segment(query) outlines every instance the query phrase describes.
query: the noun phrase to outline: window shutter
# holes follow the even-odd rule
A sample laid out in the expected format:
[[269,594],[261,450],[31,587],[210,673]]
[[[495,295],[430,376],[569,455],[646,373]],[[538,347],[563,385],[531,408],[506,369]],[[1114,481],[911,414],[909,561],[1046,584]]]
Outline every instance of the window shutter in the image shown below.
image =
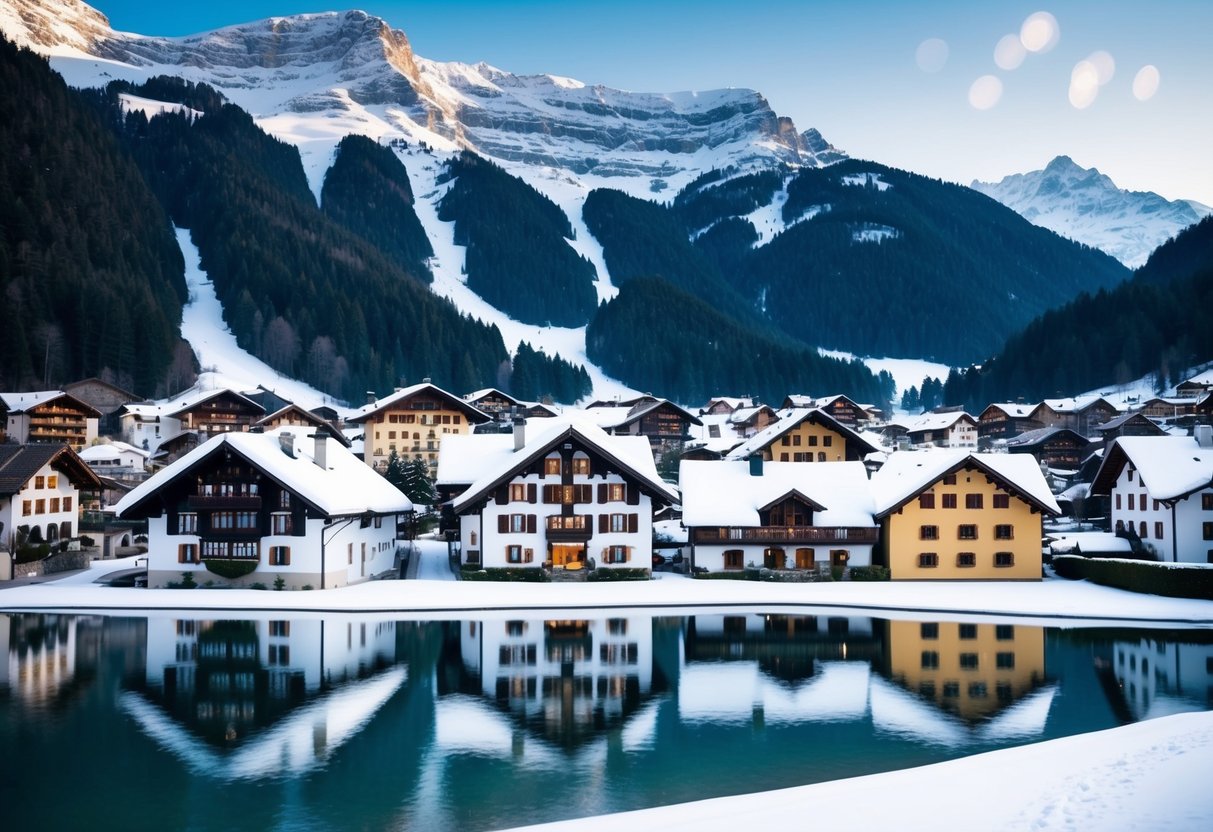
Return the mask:
[[605,483],[597,485],[598,495],[598,503],[606,503],[608,500],[608,487]]
[[495,494],[495,503],[498,505],[505,505],[509,499],[508,486],[502,486],[498,487]]
[[527,502],[533,504],[537,502],[537,486],[533,483],[529,483],[527,486]]
[[588,484],[583,485],[578,486],[579,495],[578,496],[578,502],[585,503],[593,503],[593,493],[592,486]]
[[526,532],[533,535],[536,531],[536,515],[526,515]]
[[636,533],[638,530],[638,515],[634,513],[628,515],[628,533]]
[[509,526],[509,519],[508,515],[502,514],[497,517],[498,523],[498,532],[503,534],[508,532]]
[[623,562],[631,562],[632,554],[634,547],[625,547],[624,552]]
[[632,484],[628,484],[626,492],[626,501],[628,505],[638,505],[640,501],[640,496],[638,488]]
[[[529,563],[533,562],[533,548],[526,548],[524,551],[524,562]],[[533,516],[531,519],[534,520]]]
[[169,535],[174,535],[179,534],[178,512],[174,511],[171,511],[167,513],[166,533]]
[[559,491],[559,486],[549,485],[545,485],[543,491],[543,502],[546,504],[555,504],[560,502]]
[[597,515],[599,519],[598,528],[599,533],[607,533],[609,530],[609,515],[605,514]]

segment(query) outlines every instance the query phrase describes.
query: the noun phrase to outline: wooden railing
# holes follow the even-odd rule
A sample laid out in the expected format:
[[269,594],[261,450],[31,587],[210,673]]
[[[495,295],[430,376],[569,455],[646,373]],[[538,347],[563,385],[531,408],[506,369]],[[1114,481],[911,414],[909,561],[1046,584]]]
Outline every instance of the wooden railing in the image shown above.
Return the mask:
[[692,541],[696,543],[759,542],[798,543],[838,543],[875,544],[878,539],[878,529],[874,527],[781,527],[713,527],[693,529]]

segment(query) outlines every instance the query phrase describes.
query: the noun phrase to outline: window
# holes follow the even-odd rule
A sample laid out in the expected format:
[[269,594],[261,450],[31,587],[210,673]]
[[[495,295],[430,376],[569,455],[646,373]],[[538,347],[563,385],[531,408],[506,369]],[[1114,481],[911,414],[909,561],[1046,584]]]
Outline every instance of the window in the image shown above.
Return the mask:
[[544,473],[547,475],[559,475],[561,472],[561,461],[559,457],[549,457],[544,459]]
[[46,478],[43,476],[36,476],[35,479],[34,489],[44,489],[46,486]]
[[939,653],[936,651],[922,651],[921,656],[920,665],[922,669],[929,669],[933,670],[939,668]]
[[814,435],[807,436],[807,445],[811,447],[816,447],[818,444],[818,437]]
[[1010,567],[1014,565],[1014,555],[1010,552],[997,552],[994,556],[994,566],[1001,568]]
[[958,624],[958,635],[961,640],[973,640],[977,638],[977,625],[973,624]]
[[1007,494],[993,494],[992,504],[994,509],[1010,509],[1010,496]]
[[1201,500],[1202,510],[1207,511],[1213,511],[1213,493],[1206,493],[1201,495]]
[[289,644],[270,644],[268,647],[268,665],[274,665],[285,666],[290,664],[289,651]]
[[59,513],[60,509],[60,498],[56,497],[54,498],[50,498],[49,511],[51,513]]
[[937,553],[920,553],[918,556],[918,564],[919,568],[933,568],[938,566],[938,557]]
[[559,515],[548,515],[546,522],[546,528],[553,530],[582,530],[587,528],[586,520],[588,516],[582,515],[565,516]]
[[183,512],[178,514],[178,534],[197,534],[197,526],[198,516],[196,512]]
[[628,547],[621,545],[612,545],[607,548],[605,555],[605,563],[619,564],[628,562]]
[[920,624],[920,637],[924,640],[937,640],[939,637],[939,627],[938,623],[932,622],[924,622]]
[[1127,506],[1128,510],[1135,510],[1135,494],[1128,494],[1127,499]]
[[620,513],[610,514],[609,529],[610,532],[627,532],[627,515]]
[[965,568],[976,567],[976,554],[969,552],[962,552],[957,554],[957,559],[956,563],[957,567]]
[[742,550],[735,549],[733,550],[727,550],[723,553],[724,569],[739,569],[743,568],[743,554]]
[[1014,639],[1014,625],[996,625],[995,630],[995,636],[997,641],[1006,641]]
[[347,564],[352,566],[353,562],[353,543],[349,543],[347,549]]
[[966,509],[983,509],[983,494],[966,494]]
[[1157,500],[1153,500],[1152,503],[1153,511],[1158,512],[1161,508],[1161,503]]
[[590,475],[591,471],[590,466],[590,460],[585,457],[575,457],[572,461],[572,473],[575,475]]
[[230,551],[231,557],[236,558],[259,559],[259,543],[255,541],[248,542],[232,542]]
[[792,436],[792,446],[798,447],[802,445],[802,436],[798,434]]
[[23,500],[22,507],[22,516],[28,516],[32,514],[33,502],[30,500]]
[[1148,507],[1147,494],[1143,490],[1139,497],[1139,505],[1141,511],[1147,511]]
[[1161,540],[1164,536],[1164,523],[1156,521],[1155,524],[1154,534],[1155,538]]
[[1213,540],[1213,523],[1209,522],[1205,522],[1202,524],[1203,538],[1205,540]]
[[797,548],[795,551],[795,564],[797,569],[813,569],[815,564],[815,550],[811,548]]
[[959,653],[959,667],[963,670],[977,670],[979,667],[979,659],[977,653]]
[[1000,540],[1012,540],[1014,528],[1012,524],[1000,524],[995,526],[995,539]]
[[827,456],[825,452],[819,451],[817,455],[817,462],[827,462]]
[[1127,470],[1127,481],[1131,483],[1134,481],[1134,470],[1131,465]]
[[[782,452],[780,455],[780,461],[785,462],[789,461],[788,453]],[[796,455],[798,458],[796,461],[804,461],[799,458],[802,455],[798,453]]]
[[269,549],[269,565],[284,566],[290,565],[290,547],[286,546],[271,546]]
[[935,509],[935,495],[931,493],[925,493],[920,495],[919,500],[919,509]]
[[922,525],[920,528],[920,540],[938,540],[938,526],[934,525]]
[[526,515],[520,514],[511,514],[509,517],[509,524],[508,531],[514,533],[524,533],[526,530]]
[[271,534],[280,535],[288,535],[292,533],[292,518],[289,513],[281,512],[271,514]]
[[1147,536],[1147,529],[1145,521],[1140,521],[1138,535],[1141,539],[1145,539]]
[[791,437],[785,434],[781,439],[781,445],[787,447],[785,446],[790,446],[791,442]]
[[1010,670],[1015,668],[1015,654],[1012,652],[998,652],[996,655],[996,665],[997,669],[1006,670]]
[[988,685],[984,682],[971,682],[968,686],[968,695],[970,699],[985,699],[988,695]]
[[822,437],[822,445],[825,447],[832,447],[832,443],[833,435],[826,435]]
[[947,509],[957,509],[957,495],[953,493],[942,495],[942,508]]
[[35,514],[39,514],[38,515],[46,513],[46,499],[35,499]]
[[244,511],[222,511],[212,512],[211,521],[211,528],[217,530],[246,529],[257,529],[257,513]]
[[58,475],[47,475],[47,486],[45,486],[49,489],[54,489],[58,488]]
[[1122,510],[1121,494],[1116,492],[1115,497],[1115,506],[1116,510]]
[[948,474],[943,479],[943,485],[956,485],[956,474]]
[[625,498],[625,485],[621,483],[612,483],[607,486],[607,500],[613,502],[623,501]]
[[280,509],[287,510],[291,509],[291,496],[290,492],[284,490],[279,493],[278,506]]
[[955,698],[959,697],[960,689],[959,683],[954,681],[948,681],[950,682],[945,682],[942,688],[942,695],[946,698]]
[[974,524],[963,524],[958,527],[958,538],[962,540],[974,540],[978,539],[977,526]]
[[522,563],[522,547],[519,545],[510,545],[506,547],[506,560],[510,563]]
[[189,564],[198,563],[198,549],[197,544],[181,544],[178,548],[178,563]]
[[527,492],[526,485],[522,483],[512,483],[509,487],[509,498],[511,502],[519,502],[526,501],[527,497],[526,490]]

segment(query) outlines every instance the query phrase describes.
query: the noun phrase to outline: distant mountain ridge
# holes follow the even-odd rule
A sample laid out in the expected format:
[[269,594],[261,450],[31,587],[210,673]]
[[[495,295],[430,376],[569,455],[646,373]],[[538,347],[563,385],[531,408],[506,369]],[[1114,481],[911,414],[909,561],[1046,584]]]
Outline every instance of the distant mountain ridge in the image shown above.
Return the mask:
[[1143,265],[1157,247],[1213,211],[1210,207],[1191,200],[1170,201],[1153,192],[1136,192],[1119,189],[1111,179],[1094,168],[1083,168],[1067,156],[1057,156],[1042,170],[1008,176],[996,183],[973,181],[971,187],[1003,203],[1034,223],[1074,240],[1104,250],[1132,269]]

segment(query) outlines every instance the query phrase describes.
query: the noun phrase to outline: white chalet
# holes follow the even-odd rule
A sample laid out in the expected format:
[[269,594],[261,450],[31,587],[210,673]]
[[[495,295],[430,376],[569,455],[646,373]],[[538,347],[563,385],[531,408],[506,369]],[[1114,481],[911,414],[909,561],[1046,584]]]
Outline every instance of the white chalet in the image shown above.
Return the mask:
[[329,430],[293,427],[262,433],[233,431],[216,435],[135,488],[114,508],[121,518],[148,520],[148,586],[155,587],[183,579],[182,573],[190,572],[197,583],[271,584],[281,576],[287,588],[332,588],[363,581],[394,568],[398,516],[413,510],[409,499],[329,435]]
[[976,449],[978,445],[979,427],[977,420],[963,410],[943,413],[927,413],[905,423],[911,446],[923,448],[931,446],[949,448]]
[[827,462],[809,465],[795,462],[766,462],[758,455],[746,461],[682,461],[680,472],[684,526],[689,530],[692,567],[714,571],[743,569],[748,563],[769,568],[809,570],[825,566],[870,566],[873,545],[878,541],[878,530],[866,469],[861,461]]
[[67,444],[56,445],[41,443],[21,445],[6,443],[0,445],[0,550],[14,549],[28,543],[55,543],[78,536],[81,491],[100,491],[101,483],[93,472]]
[[1111,525],[1114,532],[1137,538],[1162,561],[1196,563],[1213,563],[1213,441],[1210,427],[1197,425],[1197,437],[1129,436],[1118,438],[1107,451],[1092,485],[1092,494],[1109,496]]
[[450,503],[459,523],[461,563],[486,568],[518,567],[580,569],[594,561],[598,567],[651,569],[653,509],[676,502],[675,491],[658,477],[648,439],[642,436],[613,436],[587,421],[561,417],[541,420],[536,430],[517,423],[510,446],[503,445],[501,436],[475,434],[443,442],[437,481],[455,487],[478,464],[478,478]]

